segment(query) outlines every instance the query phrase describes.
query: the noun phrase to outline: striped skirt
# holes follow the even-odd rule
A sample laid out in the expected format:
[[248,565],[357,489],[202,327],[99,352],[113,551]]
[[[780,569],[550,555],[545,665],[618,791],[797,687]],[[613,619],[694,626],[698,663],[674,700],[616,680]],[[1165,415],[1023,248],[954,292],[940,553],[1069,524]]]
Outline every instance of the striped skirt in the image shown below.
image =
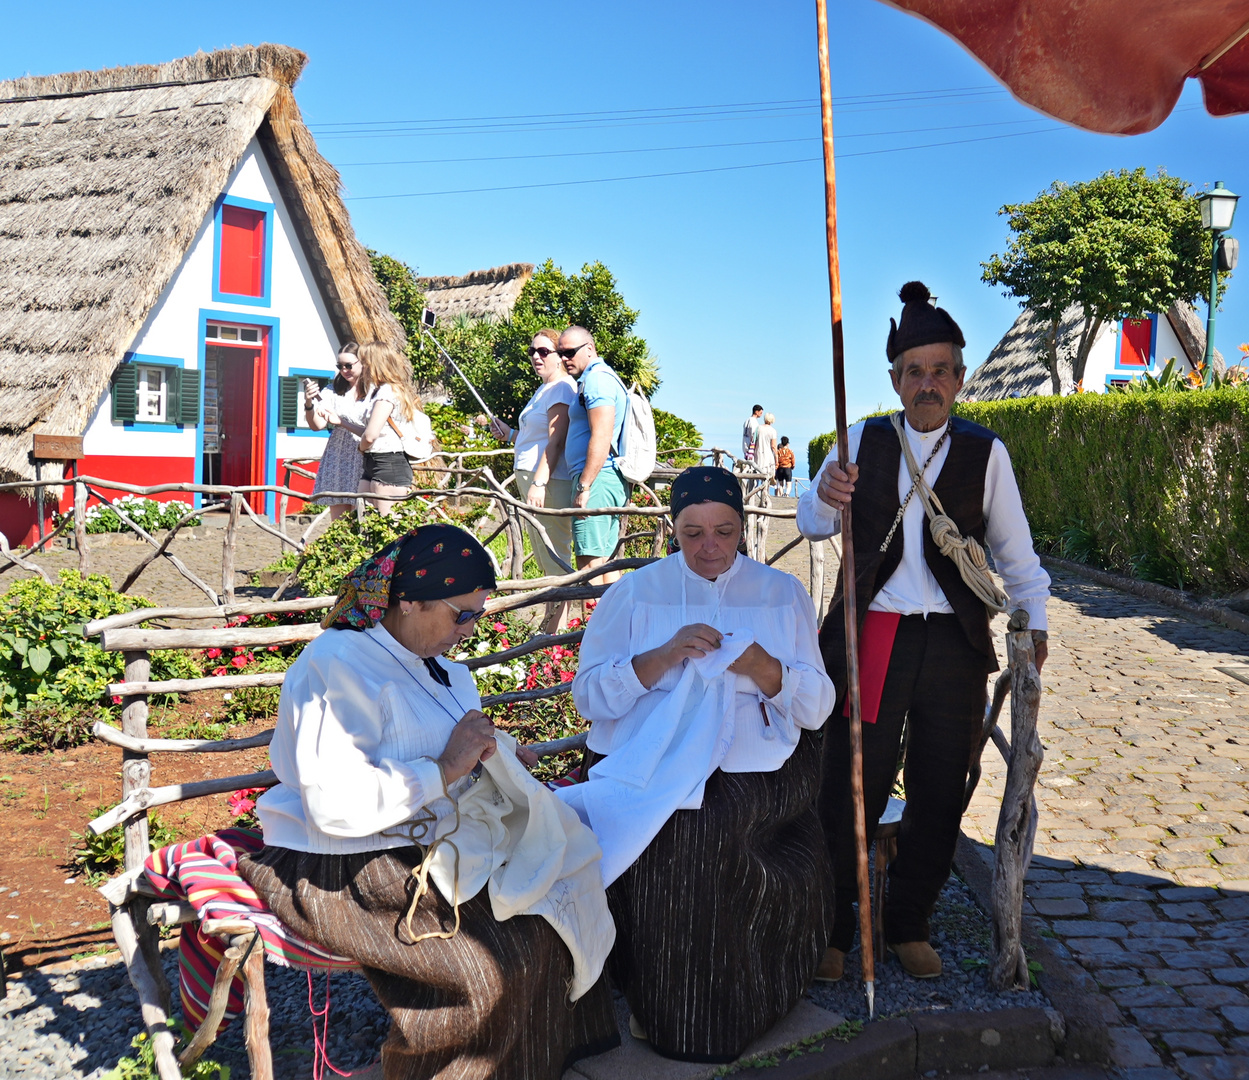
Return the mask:
[[[239,871],[287,927],[335,952],[356,959],[392,1021],[382,1052],[384,1080],[557,1080],[575,1060],[617,1046],[619,1039],[605,976],[575,1004],[567,1000],[573,959],[547,921],[531,915],[496,922],[485,890],[460,906],[461,930],[450,940],[430,939],[410,946],[402,922],[416,884],[409,871],[420,862],[422,852],[416,847],[343,855],[324,855],[271,847],[239,861]],[[453,929],[453,908],[432,889],[421,901],[412,922],[413,934]]]
[[676,811],[635,864],[607,889],[618,936],[608,967],[655,1050],[667,1057],[696,1062],[727,1062],[738,1058],[747,1045],[792,1010],[810,982],[829,939],[832,922],[831,872],[816,803],[821,767],[819,741],[806,730],[783,768],[770,773],[714,773],[707,781],[702,809]]

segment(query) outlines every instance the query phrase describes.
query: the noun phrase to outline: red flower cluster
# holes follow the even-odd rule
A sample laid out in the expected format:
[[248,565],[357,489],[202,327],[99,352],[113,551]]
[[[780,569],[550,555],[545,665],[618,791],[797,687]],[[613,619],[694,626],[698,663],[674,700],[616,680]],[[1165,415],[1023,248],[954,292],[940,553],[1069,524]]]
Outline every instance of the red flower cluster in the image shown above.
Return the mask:
[[261,788],[247,788],[234,791],[228,798],[228,806],[232,814],[237,818],[251,815],[256,807],[255,797],[267,789]]

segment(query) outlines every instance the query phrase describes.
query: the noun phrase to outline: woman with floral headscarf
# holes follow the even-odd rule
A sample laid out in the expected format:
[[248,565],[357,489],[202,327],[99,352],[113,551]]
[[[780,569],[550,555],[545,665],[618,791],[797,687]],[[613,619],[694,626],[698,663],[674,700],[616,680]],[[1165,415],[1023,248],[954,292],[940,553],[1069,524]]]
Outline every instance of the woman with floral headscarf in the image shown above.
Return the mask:
[[742,555],[743,503],[739,479],[721,468],[689,468],[672,483],[671,509],[677,553],[625,576],[605,593],[586,629],[572,695],[579,711],[590,720],[588,779],[558,792],[600,837],[604,878],[618,937],[610,962],[613,979],[629,999],[632,1029],[665,1056],[691,1061],[728,1062],[793,1008],[815,973],[832,923],[827,858],[816,809],[821,754],[812,736],[833,709],[833,689],[819,653],[813,601],[794,577]]
[[[240,862],[240,871],[280,919],[295,932],[358,962],[391,1017],[391,1032],[381,1052],[384,1080],[423,1080],[427,1077],[557,1079],[572,1060],[613,1046],[617,1038],[610,998],[598,970],[580,971],[555,922],[522,914],[500,920],[497,882],[465,899],[457,891],[470,854],[459,822],[480,765],[495,769],[490,760],[510,737],[498,732],[484,713],[469,669],[438,657],[472,633],[496,580],[489,556],[473,536],[450,525],[425,525],[392,542],[352,571],[322,624],[328,630],[309,645],[286,675],[270,754],[280,783],[256,802],[267,848]],[[521,781],[512,776],[514,800],[552,800],[547,790],[520,769]],[[425,883],[437,879],[436,852],[450,860],[452,901]],[[568,1002],[570,983],[579,987],[578,1001]],[[601,898],[597,867],[588,866]]]

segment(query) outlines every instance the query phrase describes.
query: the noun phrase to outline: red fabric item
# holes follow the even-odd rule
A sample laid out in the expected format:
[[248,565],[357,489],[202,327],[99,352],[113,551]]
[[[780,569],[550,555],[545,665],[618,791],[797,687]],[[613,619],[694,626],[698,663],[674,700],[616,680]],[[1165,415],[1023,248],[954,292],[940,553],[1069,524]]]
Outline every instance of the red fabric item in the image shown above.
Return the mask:
[[[860,709],[862,722],[874,724],[877,720],[886,676],[901,615],[897,613],[868,610],[859,638]],[[843,710],[843,716],[850,717],[850,701],[848,693]]]
[[1135,135],[1155,129],[1170,115],[1187,77],[1200,78],[1207,110],[1217,116],[1249,112],[1249,35],[1249,13],[1241,0],[1043,0],[883,0],[928,21],[960,42],[1022,101],[1058,119],[1095,132]]

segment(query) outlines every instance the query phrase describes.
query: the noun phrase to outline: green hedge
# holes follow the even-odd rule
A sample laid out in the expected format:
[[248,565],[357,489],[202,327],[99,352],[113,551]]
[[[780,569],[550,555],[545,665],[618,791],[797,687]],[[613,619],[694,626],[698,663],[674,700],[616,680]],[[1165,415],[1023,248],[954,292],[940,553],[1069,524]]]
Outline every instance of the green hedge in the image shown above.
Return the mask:
[[[1249,497],[1244,456],[1249,448],[1249,389],[1229,389],[1184,393],[1082,394],[957,405],[955,412],[998,432],[1010,452],[1037,547],[1170,586],[1195,587],[1206,594],[1225,594],[1249,587]],[[830,434],[812,439],[810,455],[815,470],[835,438]]]

